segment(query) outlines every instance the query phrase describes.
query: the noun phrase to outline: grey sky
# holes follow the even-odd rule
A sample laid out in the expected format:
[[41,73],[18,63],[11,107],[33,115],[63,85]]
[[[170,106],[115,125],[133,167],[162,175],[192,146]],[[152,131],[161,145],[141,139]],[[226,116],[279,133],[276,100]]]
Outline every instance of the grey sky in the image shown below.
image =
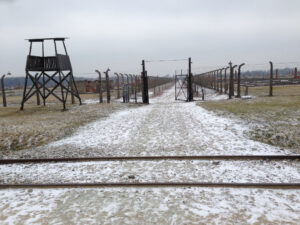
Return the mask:
[[[31,38],[62,36],[71,37],[66,43],[75,73],[91,73],[97,68],[102,71],[108,67],[113,71],[138,74],[141,70],[141,60],[164,59],[178,59],[192,57],[194,72],[214,69],[206,66],[214,66],[225,65],[231,60],[236,63],[266,63],[270,60],[277,62],[283,62],[300,61],[300,0],[294,0],[229,0],[225,1],[217,0],[206,1],[198,0],[147,0],[106,1],[98,0],[87,1],[72,0],[66,1],[60,0],[0,0],[0,13],[1,17],[0,34],[0,74],[9,71],[16,75],[24,74],[25,61],[28,50],[28,44],[24,39]],[[173,74],[175,69],[187,69],[187,62],[154,63],[147,64],[148,73],[152,75],[161,74]],[[51,56],[52,49],[47,49]]]

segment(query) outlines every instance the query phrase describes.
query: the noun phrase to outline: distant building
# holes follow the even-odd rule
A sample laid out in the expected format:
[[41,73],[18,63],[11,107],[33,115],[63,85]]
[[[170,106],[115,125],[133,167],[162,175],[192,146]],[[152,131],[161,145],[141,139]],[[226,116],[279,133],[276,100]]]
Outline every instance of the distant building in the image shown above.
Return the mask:
[[[99,84],[97,80],[92,81],[86,80],[82,80],[80,81],[76,81],[76,84],[79,94],[90,93],[98,93],[99,91]],[[106,81],[104,80],[102,80],[102,91],[106,91]],[[110,88],[112,89],[114,86],[114,81],[112,80],[110,80]]]

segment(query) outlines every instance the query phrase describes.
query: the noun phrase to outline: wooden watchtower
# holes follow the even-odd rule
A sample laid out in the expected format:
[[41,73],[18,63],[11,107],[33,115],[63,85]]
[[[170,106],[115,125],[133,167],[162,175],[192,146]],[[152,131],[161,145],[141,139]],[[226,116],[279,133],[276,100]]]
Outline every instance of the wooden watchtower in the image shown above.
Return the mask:
[[[65,38],[62,37],[60,38],[27,39],[30,44],[29,51],[29,55],[27,56],[26,69],[25,68],[26,74],[24,87],[23,98],[21,104],[21,110],[23,110],[25,102],[31,98],[32,96],[39,95],[42,97],[44,106],[46,103],[46,99],[51,95],[63,103],[63,109],[66,109],[66,104],[69,92],[72,97],[72,103],[75,96],[79,101],[81,106],[81,99],[78,92],[73,75],[71,63],[67,51],[65,44]],[[45,56],[44,51],[44,41],[53,41],[55,52],[55,56]],[[42,52],[41,56],[37,56],[31,55],[32,51],[33,43],[42,43]],[[62,43],[64,51],[64,54],[58,54],[57,45],[58,42]],[[33,85],[30,86],[30,80]],[[36,75],[31,74],[36,72]]]

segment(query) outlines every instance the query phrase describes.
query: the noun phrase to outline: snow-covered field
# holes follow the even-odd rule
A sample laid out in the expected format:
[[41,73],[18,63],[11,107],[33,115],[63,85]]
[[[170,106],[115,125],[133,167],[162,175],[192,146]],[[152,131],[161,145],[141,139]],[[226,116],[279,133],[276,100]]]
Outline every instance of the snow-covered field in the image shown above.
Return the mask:
[[[30,224],[34,223],[47,224],[217,224],[253,224],[257,223],[270,224],[297,224],[300,220],[300,190],[287,190],[211,188],[185,188],[145,188],[61,189],[53,190],[40,189],[0,190],[0,224]],[[74,135],[34,150],[16,153],[13,157],[101,156],[108,155],[116,156],[157,155],[265,154],[290,154],[289,150],[271,146],[250,140],[243,133],[249,128],[241,121],[220,117],[196,105],[196,103],[174,102],[174,89],[170,89],[161,96],[150,100],[150,105],[117,112],[108,117],[89,124],[79,129]],[[100,162],[28,164],[0,165],[0,183],[81,182],[153,182],[157,181],[238,182],[300,182],[300,162],[296,161],[250,161],[218,161],[204,160],[173,161],[166,160],[157,162],[137,162],[133,161],[123,162]],[[206,99],[220,99],[224,98],[208,91]]]

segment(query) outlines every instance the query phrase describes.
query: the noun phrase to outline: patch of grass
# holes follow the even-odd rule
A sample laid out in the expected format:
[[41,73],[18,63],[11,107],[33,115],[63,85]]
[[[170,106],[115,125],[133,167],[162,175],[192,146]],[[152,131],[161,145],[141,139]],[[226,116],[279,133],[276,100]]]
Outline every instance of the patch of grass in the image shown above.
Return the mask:
[[68,111],[62,111],[62,105],[59,103],[48,104],[45,106],[37,106],[33,104],[27,104],[23,112],[19,110],[19,105],[15,106],[9,106],[5,108],[0,107],[0,151],[5,152],[5,151],[18,150],[36,147],[46,144],[52,141],[60,139],[70,135],[79,127],[94,120],[108,116],[114,111],[129,107],[136,107],[139,105],[131,104],[124,104],[116,102],[112,102],[111,104],[89,104],[80,106],[76,105],[67,105]]
[[252,88],[252,95],[261,97],[255,97],[252,99],[245,100],[239,99],[216,101],[208,101],[199,104],[204,108],[215,112],[220,115],[231,116],[238,117],[247,123],[251,129],[248,134],[252,139],[276,146],[285,147],[296,149],[300,149],[300,86],[283,86],[283,87],[274,87],[274,97],[261,96],[261,92],[267,92],[267,87],[262,87]]

